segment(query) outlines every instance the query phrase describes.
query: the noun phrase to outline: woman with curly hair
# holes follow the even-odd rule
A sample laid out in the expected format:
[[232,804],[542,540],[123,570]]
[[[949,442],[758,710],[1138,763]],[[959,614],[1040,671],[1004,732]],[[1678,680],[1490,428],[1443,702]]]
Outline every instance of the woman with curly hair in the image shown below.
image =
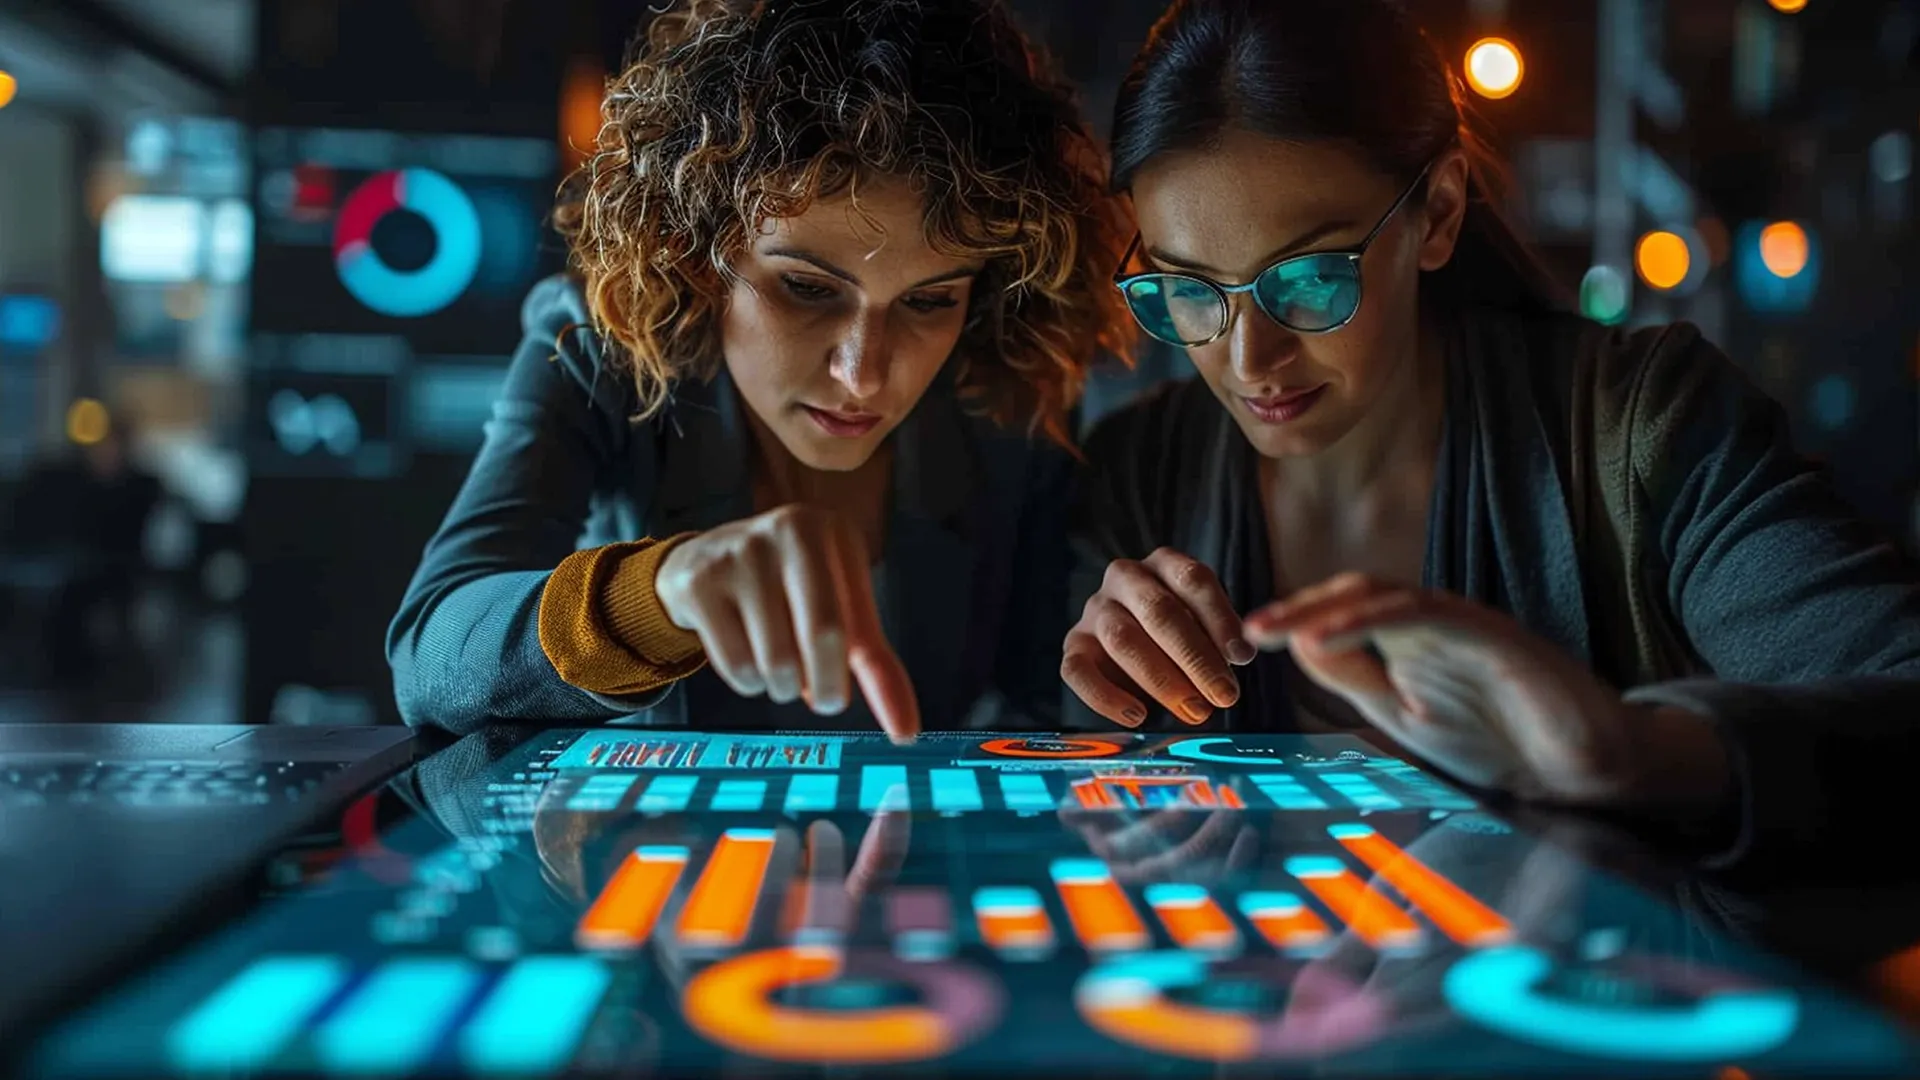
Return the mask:
[[763,727],[877,724],[898,739],[926,727],[1050,719],[1059,706],[1058,645],[1066,620],[1069,412],[1100,347],[1123,352],[1126,317],[1106,279],[1121,239],[1096,148],[1066,91],[1049,75],[997,0],[686,0],[654,18],[638,56],[608,87],[597,148],[564,188],[556,220],[570,244],[574,274],[538,286],[524,307],[525,334],[468,480],[427,550],[387,641],[401,711],[409,722],[464,730],[493,719]]

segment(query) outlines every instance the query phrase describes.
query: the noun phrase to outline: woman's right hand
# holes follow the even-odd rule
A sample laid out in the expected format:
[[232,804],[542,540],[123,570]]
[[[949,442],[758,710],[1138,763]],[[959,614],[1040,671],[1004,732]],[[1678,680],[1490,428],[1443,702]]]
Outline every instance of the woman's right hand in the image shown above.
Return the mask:
[[1093,711],[1123,726],[1138,727],[1148,716],[1143,697],[1150,697],[1188,724],[1199,724],[1239,699],[1239,685],[1231,667],[1251,662],[1257,651],[1242,636],[1241,622],[1213,571],[1197,560],[1168,548],[1160,548],[1143,560],[1115,560],[1109,564],[1100,589],[1087,601],[1080,619],[1064,639],[1062,679]]
[[671,622],[698,635],[714,671],[743,697],[765,694],[781,704],[803,697],[817,715],[837,714],[847,706],[852,681],[856,682],[881,727],[898,742],[919,732],[920,720],[910,677],[885,638],[870,585],[866,547],[856,529],[840,514],[801,504],[790,504],[695,535],[677,544],[662,561],[655,579],[656,595]]

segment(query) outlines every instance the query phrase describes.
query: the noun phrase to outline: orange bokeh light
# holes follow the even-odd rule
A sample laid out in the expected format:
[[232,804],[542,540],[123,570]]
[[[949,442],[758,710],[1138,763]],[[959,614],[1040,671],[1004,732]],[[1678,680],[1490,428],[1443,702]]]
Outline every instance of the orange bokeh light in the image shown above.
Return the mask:
[[1490,99],[1502,99],[1514,93],[1524,77],[1524,61],[1517,47],[1505,39],[1491,37],[1482,39],[1470,47],[1466,53],[1465,70],[1467,82],[1478,93]]
[[1685,239],[1673,232],[1661,230],[1647,233],[1640,239],[1635,252],[1636,268],[1640,276],[1650,287],[1664,291],[1675,288],[1687,279],[1692,265],[1692,254]]
[[1805,230],[1795,222],[1783,221],[1768,225],[1761,231],[1759,242],[1761,261],[1769,271],[1779,278],[1792,278],[1805,269],[1809,259],[1809,241]]

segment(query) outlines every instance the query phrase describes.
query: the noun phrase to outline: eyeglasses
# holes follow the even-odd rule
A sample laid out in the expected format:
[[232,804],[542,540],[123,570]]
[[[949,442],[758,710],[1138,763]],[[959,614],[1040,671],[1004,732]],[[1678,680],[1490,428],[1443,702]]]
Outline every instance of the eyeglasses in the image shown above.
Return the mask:
[[1142,238],[1136,234],[1114,280],[1143,331],[1162,342],[1185,347],[1205,345],[1221,338],[1230,326],[1232,295],[1251,292],[1258,307],[1282,326],[1302,334],[1325,334],[1346,325],[1359,310],[1362,296],[1361,263],[1366,250],[1426,178],[1430,165],[1406,188],[1356,248],[1321,252],[1283,258],[1266,268],[1245,285],[1225,285],[1196,274],[1157,271],[1128,275],[1123,272],[1136,255]]

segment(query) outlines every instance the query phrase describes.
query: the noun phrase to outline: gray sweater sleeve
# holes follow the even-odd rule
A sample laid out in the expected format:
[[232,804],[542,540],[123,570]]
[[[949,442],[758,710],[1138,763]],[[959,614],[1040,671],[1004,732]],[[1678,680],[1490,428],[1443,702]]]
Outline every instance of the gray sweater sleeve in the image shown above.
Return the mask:
[[1748,382],[1719,351],[1695,337],[1688,347],[1656,350],[1647,362],[1633,406],[1634,464],[1640,499],[1668,570],[1667,599],[1691,646],[1713,677],[1643,686],[1629,692],[1629,700],[1677,705],[1713,719],[1732,751],[1743,800],[1738,840],[1715,861],[1727,865],[1781,856],[1801,860],[1823,846],[1838,854],[1846,835],[1875,820],[1900,794],[1900,773],[1920,748],[1920,576],[1895,547],[1849,509],[1816,468],[1793,452],[1783,410]]
[[604,720],[640,711],[661,696],[619,701],[581,690],[563,682],[538,643],[538,610],[550,571],[575,550],[585,528],[595,487],[625,463],[632,393],[600,363],[600,351],[580,342],[586,315],[573,286],[558,277],[536,286],[523,307],[524,334],[485,429],[483,444],[458,495],[426,550],[388,633],[387,649],[399,711],[410,726],[431,725],[462,734],[499,719],[560,723]]
[[[1183,489],[1190,500],[1195,487],[1205,488],[1193,463],[1178,458],[1197,438],[1199,415],[1188,405],[1197,379],[1155,387],[1136,401],[1101,419],[1082,441],[1086,463],[1072,499],[1069,521],[1072,560],[1066,592],[1067,628],[1076,625],[1088,600],[1100,589],[1109,564],[1116,559],[1143,559],[1161,545],[1177,545],[1180,539],[1170,525],[1184,513],[1204,513],[1204,499],[1190,506],[1179,498]],[[1088,706],[1056,676],[1063,730],[1114,732],[1121,729]]]

